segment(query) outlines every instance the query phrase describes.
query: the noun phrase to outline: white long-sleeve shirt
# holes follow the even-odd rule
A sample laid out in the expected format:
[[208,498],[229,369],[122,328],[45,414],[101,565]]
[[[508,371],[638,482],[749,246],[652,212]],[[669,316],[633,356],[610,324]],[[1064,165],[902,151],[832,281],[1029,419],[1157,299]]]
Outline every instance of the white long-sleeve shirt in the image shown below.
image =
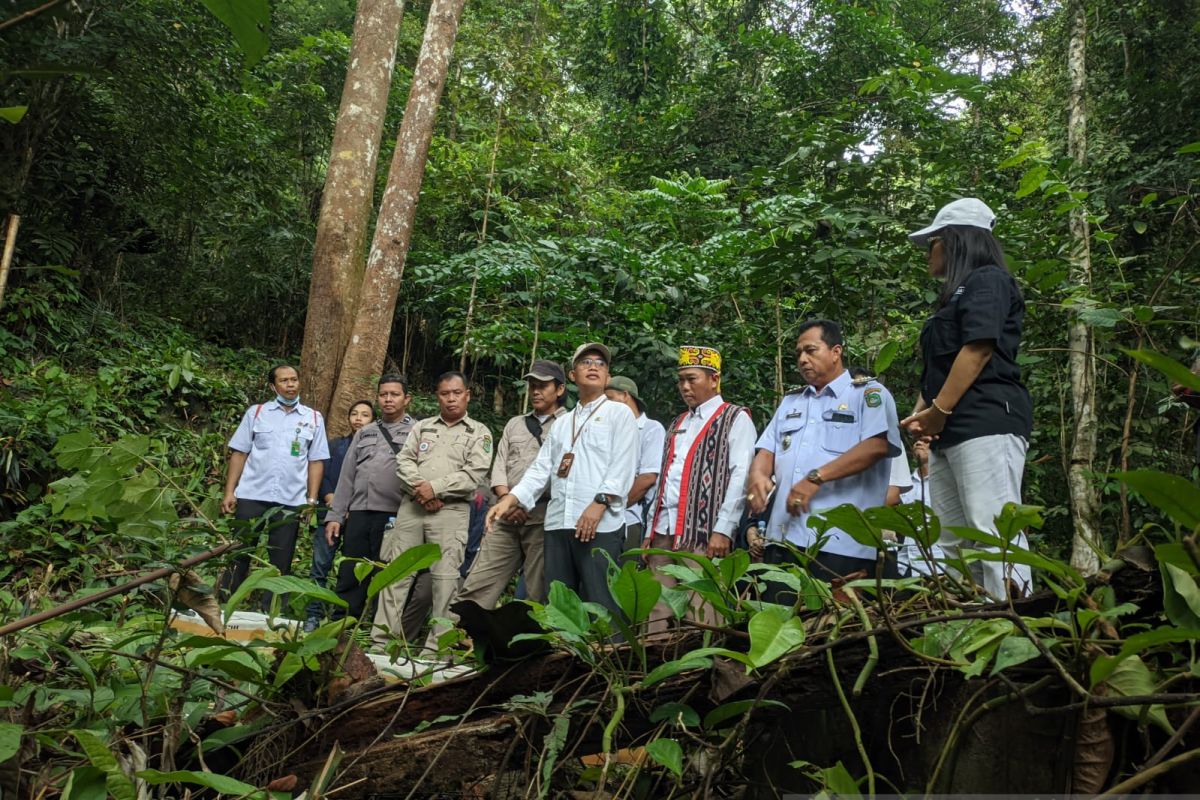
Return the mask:
[[[667,473],[662,505],[656,520],[651,521],[655,534],[672,535],[676,528],[684,467],[688,453],[700,432],[724,402],[719,394],[703,403],[683,417],[674,436],[674,457]],[[729,429],[729,482],[726,494],[721,503],[712,531],[732,537],[740,520],[744,504],[745,482],[753,456],[757,434],[748,414],[738,413]]]
[[[590,403],[577,405],[573,411],[557,420],[542,445],[535,460],[511,492],[521,507],[530,511],[549,485],[551,495],[544,524],[546,530],[574,529],[579,517],[600,492],[614,497],[596,528],[601,532],[609,532],[623,527],[625,502],[635,477],[639,447],[636,419],[630,409],[601,395]],[[569,474],[563,479],[556,474],[566,452],[574,452],[574,458]],[[577,433],[578,437],[572,448],[572,436]]]

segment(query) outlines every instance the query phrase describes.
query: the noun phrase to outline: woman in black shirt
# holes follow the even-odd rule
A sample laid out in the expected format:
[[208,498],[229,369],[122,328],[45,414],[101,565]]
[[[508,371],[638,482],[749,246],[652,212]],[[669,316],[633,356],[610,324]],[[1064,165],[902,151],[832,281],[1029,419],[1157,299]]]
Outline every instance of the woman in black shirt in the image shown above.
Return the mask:
[[[1032,403],[1017,363],[1024,311],[1022,294],[1006,265],[1001,246],[992,233],[996,215],[979,199],[963,198],[940,209],[932,224],[908,236],[915,244],[926,248],[930,276],[943,279],[936,312],[925,322],[920,338],[923,360],[922,389],[913,413],[900,423],[913,436],[932,440],[929,473],[931,507],[943,525],[942,545],[950,558],[958,558],[961,540],[945,531],[945,526],[966,526],[999,535],[994,520],[1006,502],[1020,503],[1024,462],[1032,427]],[[1023,593],[1029,588],[1030,572],[1027,566],[983,561],[971,562],[971,575],[992,597],[1003,598],[1011,592]],[[1027,549],[1023,533],[1011,543]],[[973,549],[994,549],[973,542],[966,545]]]

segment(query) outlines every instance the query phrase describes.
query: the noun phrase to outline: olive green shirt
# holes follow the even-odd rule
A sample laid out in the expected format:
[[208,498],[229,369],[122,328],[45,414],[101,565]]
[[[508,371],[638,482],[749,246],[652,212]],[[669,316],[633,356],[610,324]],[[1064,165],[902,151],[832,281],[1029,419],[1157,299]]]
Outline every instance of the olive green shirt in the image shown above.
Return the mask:
[[493,448],[492,437],[486,426],[466,416],[449,426],[440,416],[423,419],[414,425],[402,448],[396,456],[397,473],[405,493],[412,495],[415,485],[423,481],[430,483],[437,498],[446,501],[469,499],[481,483],[491,463]]

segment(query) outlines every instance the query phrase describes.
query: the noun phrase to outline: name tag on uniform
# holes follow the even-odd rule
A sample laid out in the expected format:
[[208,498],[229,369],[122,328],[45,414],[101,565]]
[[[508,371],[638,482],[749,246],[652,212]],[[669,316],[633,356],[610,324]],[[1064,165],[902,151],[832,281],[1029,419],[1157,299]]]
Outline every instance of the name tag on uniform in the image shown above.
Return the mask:
[[854,414],[846,412],[835,412],[830,416],[830,421],[837,423],[851,423],[855,422],[856,418]]
[[785,419],[799,418],[803,416],[803,412],[798,410],[797,411],[793,411],[789,413],[785,416]]

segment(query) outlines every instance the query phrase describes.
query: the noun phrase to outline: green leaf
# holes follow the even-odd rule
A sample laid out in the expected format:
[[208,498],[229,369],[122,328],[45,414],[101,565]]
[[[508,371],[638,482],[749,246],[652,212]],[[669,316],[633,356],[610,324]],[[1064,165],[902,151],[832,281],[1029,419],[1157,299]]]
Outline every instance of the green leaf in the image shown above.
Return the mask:
[[730,554],[717,563],[717,568],[721,578],[722,584],[725,588],[732,590],[736,587],[737,582],[742,578],[750,564],[750,555],[746,550],[734,549]]
[[81,430],[76,432],[60,436],[51,451],[59,466],[65,469],[83,469],[93,465],[99,456],[98,449],[95,445],[93,434],[88,430]]
[[647,754],[657,763],[667,768],[678,777],[682,777],[682,759],[683,753],[681,745],[676,740],[660,738],[648,743],[645,747]]
[[1200,392],[1200,375],[1193,374],[1186,366],[1165,355],[1150,350],[1133,350],[1121,348],[1122,352],[1134,359],[1147,365],[1158,371],[1175,383]]
[[1091,685],[1095,686],[1108,678],[1121,660],[1159,645],[1172,643],[1200,641],[1200,630],[1165,627],[1142,632],[1129,637],[1123,643],[1118,653],[1114,656],[1100,656],[1093,662],[1090,672]]
[[700,725],[700,718],[697,712],[688,705],[676,702],[670,702],[656,707],[649,717],[649,722],[658,722],[667,721],[683,727],[695,727]]
[[553,627],[581,636],[586,636],[591,626],[591,620],[578,595],[571,589],[561,582],[556,580],[552,583],[544,610],[546,621]]
[[[1119,662],[1105,682],[1114,695],[1125,697],[1152,695],[1156,692],[1156,686],[1152,674],[1140,656],[1132,656]],[[1150,707],[1146,718],[1170,734],[1174,731],[1168,720],[1163,705],[1157,704]],[[1117,706],[1112,709],[1120,714],[1135,720],[1139,719],[1146,711],[1146,706]]]
[[760,700],[748,699],[723,704],[714,709],[706,715],[703,721],[703,727],[710,731],[718,729],[722,724],[738,718],[756,708],[776,708],[786,711],[791,711],[787,705],[779,701],[767,699]]
[[137,776],[151,785],[186,783],[200,785],[222,794],[244,797],[261,797],[266,793],[253,786],[221,774],[203,771],[181,770],[170,772],[149,769],[137,772]]
[[648,688],[660,682],[683,672],[711,667],[712,661],[710,657],[698,657],[694,654],[687,654],[683,658],[662,663],[651,671],[642,681],[642,689]]
[[1160,568],[1162,575],[1164,591],[1163,604],[1168,619],[1176,626],[1182,628],[1200,628],[1200,590],[1194,577],[1187,572],[1167,562],[1160,562]]
[[892,364],[899,351],[901,344],[898,340],[889,340],[884,344],[875,358],[873,366],[874,375],[879,376]]
[[122,771],[115,757],[101,738],[91,731],[83,729],[70,731],[84,751],[92,765],[105,774],[105,783],[108,794],[117,800],[136,800],[137,794],[132,780]]
[[1031,194],[1039,188],[1048,171],[1047,165],[1036,165],[1025,173],[1021,180],[1017,191],[1015,195],[1018,199]]
[[92,766],[74,768],[65,785],[62,794],[62,800],[105,800],[108,796],[105,774],[100,770]]
[[995,662],[990,674],[994,676],[1007,668],[1021,664],[1038,657],[1040,653],[1032,641],[1026,637],[1013,635],[1006,638],[1002,641],[996,654]]
[[21,105],[17,106],[0,107],[0,118],[12,124],[17,124],[27,114],[28,106]]
[[802,621],[788,609],[780,606],[769,606],[754,614],[748,625],[751,642],[748,658],[755,668],[759,668],[772,662],[803,644],[805,637],[805,631]]
[[426,543],[407,549],[394,559],[374,576],[369,584],[367,593],[368,601],[376,596],[386,587],[432,565],[440,558],[440,547],[432,543]]
[[1133,222],[1132,226],[1136,233],[1141,234],[1145,234],[1147,230],[1147,224],[1141,220]]
[[238,45],[245,55],[245,63],[247,67],[253,66],[266,54],[269,48],[270,8],[267,0],[200,0],[208,10],[230,29]]
[[1113,473],[1111,477],[1118,479],[1135,491],[1153,506],[1164,513],[1175,522],[1190,531],[1200,527],[1200,489],[1184,478],[1155,470],[1136,470],[1134,471]]
[[616,575],[609,583],[613,597],[631,625],[635,626],[647,620],[662,592],[662,585],[656,580],[651,570],[639,570],[636,562],[627,561]]
[[1196,141],[1178,148],[1177,153],[1180,154],[1186,154],[1200,152],[1200,141]]
[[266,577],[258,584],[258,588],[277,594],[293,594],[292,603],[298,598],[310,598],[341,607],[347,607],[348,603],[330,589],[318,585],[310,580],[293,575],[285,576],[274,575]]
[[20,747],[21,740],[24,730],[23,726],[9,722],[0,722],[0,762],[6,761],[16,754]]

